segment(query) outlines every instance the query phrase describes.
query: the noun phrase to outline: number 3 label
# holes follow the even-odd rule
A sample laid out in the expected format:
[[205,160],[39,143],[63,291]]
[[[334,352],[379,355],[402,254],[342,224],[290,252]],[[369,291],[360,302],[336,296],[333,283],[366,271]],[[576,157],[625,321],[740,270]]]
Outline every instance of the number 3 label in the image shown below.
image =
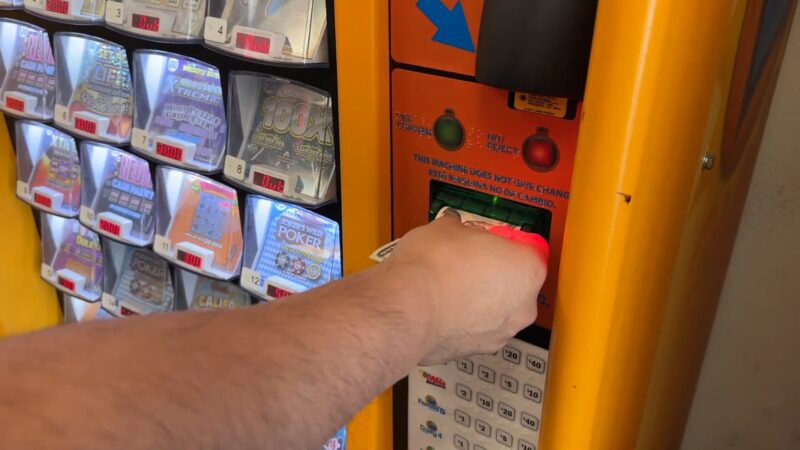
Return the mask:
[[123,4],[120,2],[109,0],[106,4],[106,11],[105,18],[106,22],[119,25],[123,24]]

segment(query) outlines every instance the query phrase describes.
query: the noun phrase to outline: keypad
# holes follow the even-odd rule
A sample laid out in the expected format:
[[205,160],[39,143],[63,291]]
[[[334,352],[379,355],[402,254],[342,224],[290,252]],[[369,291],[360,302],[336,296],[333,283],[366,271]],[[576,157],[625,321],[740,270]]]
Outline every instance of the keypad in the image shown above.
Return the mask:
[[504,449],[523,450],[537,450],[547,365],[547,351],[513,338],[507,345],[493,355],[481,355],[459,360],[445,365],[420,369],[409,376],[409,448],[426,448],[466,450]]

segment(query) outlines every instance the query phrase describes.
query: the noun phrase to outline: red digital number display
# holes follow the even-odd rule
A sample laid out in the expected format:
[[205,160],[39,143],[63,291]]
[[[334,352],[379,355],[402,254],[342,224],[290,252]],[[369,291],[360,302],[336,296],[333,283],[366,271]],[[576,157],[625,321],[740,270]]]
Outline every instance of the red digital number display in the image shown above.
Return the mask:
[[99,228],[102,230],[114,235],[119,236],[121,232],[121,226],[105,219],[100,219],[99,224]]
[[198,268],[202,268],[202,258],[196,255],[186,252],[182,250],[177,250],[177,259],[182,262],[191,266]]
[[183,150],[179,147],[167,144],[160,142],[156,142],[156,154],[168,158],[178,161],[182,161],[183,157]]
[[235,44],[237,48],[243,49],[265,54],[269,54],[271,41],[269,38],[243,33],[238,33],[236,37],[236,42]]
[[58,284],[63,287],[71,291],[75,291],[76,285],[74,281],[63,277],[58,277]]
[[34,197],[33,199],[35,203],[42,205],[48,208],[52,208],[52,199],[49,197],[38,193],[34,193]]
[[254,183],[257,185],[267,189],[281,193],[283,193],[285,188],[285,181],[282,179],[257,172],[254,172]]
[[82,131],[92,134],[96,134],[97,124],[93,121],[77,117],[75,119],[75,128]]
[[68,14],[69,10],[69,2],[64,0],[47,0],[44,8],[48,11],[57,13],[62,14]]
[[124,316],[132,316],[139,315],[138,313],[127,308],[123,306],[121,306],[120,313]]
[[132,16],[132,26],[135,28],[141,29],[146,31],[157,32],[159,31],[159,27],[160,19],[156,17],[144,15],[134,13]]
[[6,98],[6,107],[10,109],[22,112],[25,110],[25,102],[22,100],[8,96]]
[[267,287],[267,295],[274,298],[282,298],[287,297],[293,294],[293,293],[289,291],[270,284]]

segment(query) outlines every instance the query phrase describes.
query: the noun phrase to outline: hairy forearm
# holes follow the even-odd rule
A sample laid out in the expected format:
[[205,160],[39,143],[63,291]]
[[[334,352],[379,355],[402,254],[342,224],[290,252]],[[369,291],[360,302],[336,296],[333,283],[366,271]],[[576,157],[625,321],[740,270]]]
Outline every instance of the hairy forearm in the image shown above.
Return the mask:
[[4,431],[0,447],[17,448],[238,448],[315,449],[369,400],[401,377],[429,351],[425,311],[407,296],[412,269],[386,264],[319,289],[268,305],[226,312],[190,312],[63,327],[0,342],[0,422]]

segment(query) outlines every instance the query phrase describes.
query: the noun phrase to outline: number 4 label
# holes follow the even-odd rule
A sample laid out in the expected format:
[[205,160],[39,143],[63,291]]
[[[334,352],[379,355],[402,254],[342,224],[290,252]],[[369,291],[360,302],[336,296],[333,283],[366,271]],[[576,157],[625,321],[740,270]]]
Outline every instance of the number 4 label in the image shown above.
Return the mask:
[[109,0],[106,3],[106,8],[105,19],[107,23],[122,25],[124,20],[123,3],[115,1]]
[[225,19],[214,17],[206,17],[204,28],[204,39],[208,41],[220,43],[226,43],[227,29],[228,24]]

